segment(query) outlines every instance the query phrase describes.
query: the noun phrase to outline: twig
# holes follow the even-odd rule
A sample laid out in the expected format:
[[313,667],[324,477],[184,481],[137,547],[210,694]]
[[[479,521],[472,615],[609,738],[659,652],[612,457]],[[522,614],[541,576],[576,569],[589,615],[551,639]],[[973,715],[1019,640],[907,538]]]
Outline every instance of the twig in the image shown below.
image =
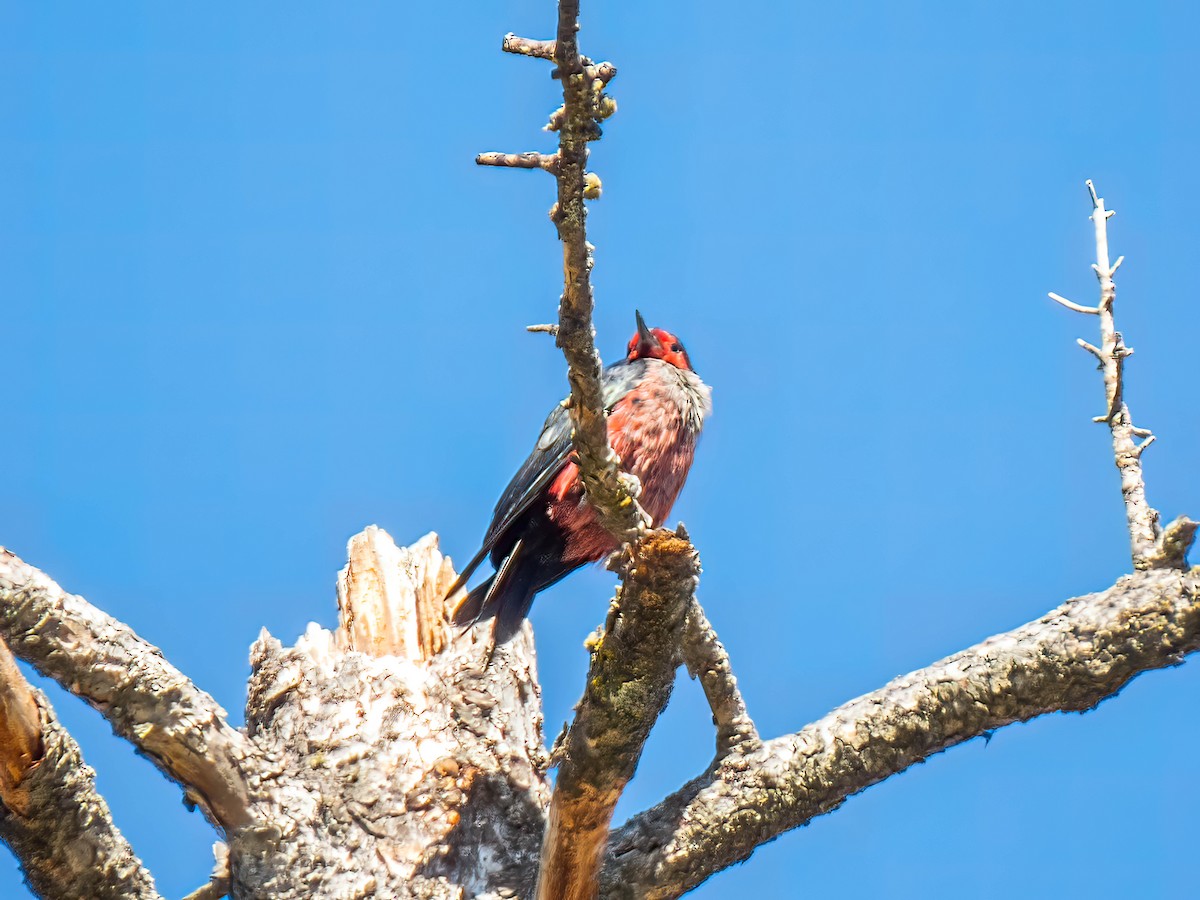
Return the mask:
[[526,330],[531,333],[545,333],[556,336],[560,327],[556,324],[535,324],[526,326]]
[[486,166],[531,169],[540,169],[555,174],[558,170],[558,154],[544,154],[533,152],[528,152],[516,154],[509,154],[497,152],[488,152],[477,155],[475,160],[478,165]]
[[1013,723],[1051,712],[1090,709],[1144,671],[1178,664],[1184,655],[1200,649],[1200,573],[1159,570],[1126,575],[1109,591],[1073,599],[1040,619],[898,679],[839,708],[795,734],[771,740],[753,752],[733,754],[657,806],[638,815],[613,833],[606,856],[601,892],[604,898],[663,900],[680,896],[723,868],[746,859],[757,846],[839,807],[847,798],[947,748]]
[[682,644],[683,660],[691,676],[699,679],[709,704],[717,730],[717,757],[722,757],[737,749],[747,749],[761,744],[757,730],[749,714],[733,673],[729,658],[698,601],[692,601]]
[[506,52],[553,61],[555,52],[555,42],[522,38],[510,32],[503,37],[502,50]]
[[639,544],[640,555],[627,574],[606,631],[595,643],[585,692],[558,752],[562,761],[551,802],[536,895],[539,900],[582,900],[596,896],[601,858],[615,804],[635,768],[647,736],[670,697],[686,613],[693,601],[700,566],[696,554],[686,539],[662,530],[649,533]]
[[[1124,360],[1134,352],[1125,345],[1122,334],[1115,327],[1114,308],[1116,288],[1113,276],[1124,260],[1123,256],[1110,264],[1106,222],[1115,212],[1106,209],[1092,182],[1088,179],[1087,186],[1093,209],[1090,217],[1093,222],[1096,248],[1096,261],[1092,266],[1099,282],[1100,300],[1096,307],[1083,307],[1053,293],[1049,296],[1061,305],[1078,312],[1097,315],[1100,321],[1101,342],[1099,347],[1079,338],[1077,343],[1098,359],[1105,388],[1105,411],[1093,420],[1108,424],[1111,434],[1115,462],[1119,472],[1131,544],[1132,561],[1136,569],[1184,567],[1190,543],[1171,542],[1169,552],[1164,542],[1158,511],[1148,504],[1141,462],[1142,452],[1156,440],[1149,430],[1135,427],[1123,394]],[[1145,438],[1139,446],[1135,441],[1135,437]]]
[[107,718],[117,734],[130,741],[168,776],[188,789],[214,824],[227,831],[248,823],[248,800],[243,763],[254,752],[245,736],[227,724],[224,710],[164,659],[159,650],[80,597],[68,594],[47,576],[0,547],[0,636],[7,640],[13,653],[91,704]]
[[214,861],[214,868],[208,882],[186,896],[183,900],[220,900],[228,895],[230,888],[229,847],[221,841],[213,845]]
[[1100,315],[1100,310],[1096,307],[1090,307],[1077,304],[1069,300],[1054,292],[1049,292],[1048,296],[1060,304],[1069,309],[1081,313],[1095,315]]
[[0,839],[12,849],[32,890],[42,898],[95,898],[99,900],[160,900],[152,879],[114,823],[107,805],[96,789],[93,772],[83,761],[78,745],[57,720],[47,698],[28,684],[17,668],[5,643],[0,639],[0,770]]

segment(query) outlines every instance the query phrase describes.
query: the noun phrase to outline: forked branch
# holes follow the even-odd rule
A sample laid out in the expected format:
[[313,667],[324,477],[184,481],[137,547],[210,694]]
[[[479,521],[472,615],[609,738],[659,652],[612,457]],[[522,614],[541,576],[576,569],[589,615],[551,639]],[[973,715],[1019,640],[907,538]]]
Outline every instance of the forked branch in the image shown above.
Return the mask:
[[715,872],[748,858],[756,847],[841,805],[847,798],[943,750],[1006,725],[1054,711],[1085,711],[1119,691],[1129,680],[1144,671],[1178,664],[1184,655],[1200,649],[1200,571],[1156,570],[1131,574],[1103,593],[1074,598],[1036,621],[990,639],[846,704],[798,732],[728,756],[657,806],[637,815],[611,835],[600,892],[604,898],[667,900],[686,893]]

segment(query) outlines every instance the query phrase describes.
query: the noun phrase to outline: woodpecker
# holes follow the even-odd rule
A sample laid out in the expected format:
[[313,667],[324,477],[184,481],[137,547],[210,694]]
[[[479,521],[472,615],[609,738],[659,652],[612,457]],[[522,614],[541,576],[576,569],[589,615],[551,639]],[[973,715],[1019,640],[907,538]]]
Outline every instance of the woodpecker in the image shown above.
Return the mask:
[[[602,526],[585,498],[573,454],[572,425],[565,400],[549,414],[534,448],[500,497],[480,549],[464,569],[448,595],[459,591],[489,553],[496,572],[469,593],[453,613],[456,623],[469,626],[483,617],[494,616],[494,645],[503,644],[516,633],[531,606],[534,596],[586,563],[599,561],[618,549],[618,544]],[[628,343],[626,357],[604,368],[601,380],[609,441],[624,470],[637,477],[641,485],[640,503],[656,527],[666,519],[686,480],[704,421],[711,411],[711,390],[695,373],[688,355],[678,337],[660,328],[648,328],[637,311],[637,330]]]

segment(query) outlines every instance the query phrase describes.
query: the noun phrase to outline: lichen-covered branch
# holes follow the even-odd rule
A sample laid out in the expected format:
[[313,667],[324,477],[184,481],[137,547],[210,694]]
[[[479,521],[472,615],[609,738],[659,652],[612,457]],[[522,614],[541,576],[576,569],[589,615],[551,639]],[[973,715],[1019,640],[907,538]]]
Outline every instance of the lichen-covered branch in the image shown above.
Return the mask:
[[559,133],[559,151],[555,154],[490,152],[476,156],[477,164],[515,168],[539,168],[555,174],[558,198],[551,215],[563,245],[564,281],[556,340],[567,361],[571,414],[581,479],[589,501],[606,529],[624,543],[635,541],[650,523],[637,502],[637,483],[621,472],[620,461],[609,446],[605,411],[600,387],[601,359],[594,346],[593,297],[590,283],[591,247],[587,240],[585,198],[599,196],[599,180],[586,170],[588,142],[600,138],[599,121],[615,112],[615,103],[603,94],[606,86],[616,74],[616,67],[607,62],[598,64],[581,55],[577,41],[579,0],[560,0],[556,41],[539,41],[506,34],[502,47],[505,51],[555,61],[555,75],[563,86],[564,105],[552,116],[549,128]]
[[1087,185],[1093,208],[1091,215],[1095,235],[1096,261],[1092,266],[1099,282],[1100,300],[1096,307],[1083,306],[1051,292],[1049,296],[1063,306],[1076,312],[1099,316],[1101,343],[1097,346],[1081,339],[1077,342],[1098,360],[1105,389],[1105,412],[1093,419],[1108,424],[1111,432],[1115,463],[1119,471],[1131,542],[1131,554],[1134,567],[1142,570],[1156,568],[1183,568],[1198,524],[1183,517],[1172,523],[1170,540],[1166,540],[1157,511],[1148,503],[1141,463],[1142,454],[1157,438],[1148,430],[1134,426],[1128,406],[1124,401],[1124,362],[1133,353],[1115,326],[1114,309],[1116,286],[1113,277],[1125,258],[1110,262],[1106,222],[1115,212],[1107,209],[1090,179]]
[[537,894],[538,900],[583,900],[596,896],[602,853],[615,804],[634,771],[650,731],[670,697],[683,627],[694,597],[699,571],[698,557],[686,538],[662,530],[651,532],[637,545],[606,628],[593,647],[587,685],[574,719],[558,749],[560,764],[543,847]]
[[1184,655],[1200,649],[1200,568],[1185,572],[1160,569],[1126,575],[1107,591],[1073,599],[1038,620],[992,638],[846,704],[795,734],[775,739],[747,753],[733,753],[659,805],[636,816],[611,835],[602,882],[602,897],[664,900],[680,896],[721,869],[748,858],[757,846],[836,808],[850,796],[952,746],[1004,726],[1051,712],[1087,710],[1119,691],[1133,677],[1147,670],[1178,664]]
[[25,682],[4,642],[0,643],[0,839],[11,848],[33,893],[45,900],[159,900],[152,879],[113,822],[107,805],[96,789],[93,772],[83,761],[77,744],[57,720],[48,699]]
[[579,0],[560,0],[554,58],[564,95],[563,113],[558,123],[559,142],[557,182],[559,195],[553,217],[563,246],[564,290],[560,303],[557,342],[567,361],[571,392],[570,407],[581,478],[590,504],[607,530],[624,542],[634,541],[646,527],[647,518],[638,505],[630,484],[621,476],[620,462],[609,446],[600,382],[601,360],[594,346],[593,297],[590,281],[591,257],[586,235],[585,176],[589,141],[598,138],[595,78],[580,53],[577,40]]
[[718,758],[738,748],[748,749],[761,743],[757,730],[738,687],[728,655],[698,601],[692,601],[682,642],[683,660],[691,677],[699,679],[713,715],[713,722],[717,729],[716,750]]
[[158,649],[139,638],[133,631],[77,596],[67,593],[47,576],[0,547],[0,637],[7,641],[14,654],[92,705],[107,718],[116,733],[128,740],[168,776],[181,784],[215,824],[228,831],[248,823],[248,799],[243,765],[252,748],[247,739],[227,723],[224,709],[165,660]]

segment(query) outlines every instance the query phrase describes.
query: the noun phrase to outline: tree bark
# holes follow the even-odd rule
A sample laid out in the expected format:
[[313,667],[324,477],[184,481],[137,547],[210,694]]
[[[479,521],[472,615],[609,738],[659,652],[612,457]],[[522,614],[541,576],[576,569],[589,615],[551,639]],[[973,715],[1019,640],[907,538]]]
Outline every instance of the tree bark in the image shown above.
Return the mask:
[[[488,663],[488,623],[459,634],[448,625],[444,593],[456,576],[432,535],[403,550],[374,527],[351,540],[349,564],[338,582],[342,624],[335,633],[313,626],[290,648],[264,633],[253,647],[247,718],[242,761],[247,824],[229,829],[229,893],[240,900],[532,897],[538,880],[551,796],[531,630],[528,625]],[[671,595],[696,579],[685,541],[648,534],[672,563],[629,573],[621,603],[635,603],[627,615],[618,604],[594,650],[586,697],[560,753],[572,775],[560,784],[562,809],[607,814],[664,699],[663,675],[684,658],[704,682],[717,726],[718,754],[708,771],[611,834],[601,855],[600,897],[675,898],[784,831],[834,809],[846,798],[950,746],[1047,712],[1089,709],[1144,671],[1174,664],[1200,647],[1200,570],[1153,569],[1126,576],[1107,592],[1075,598],[1040,619],[901,678],[848,704],[793,735],[759,741],[720,645],[691,594]],[[19,780],[42,813],[20,817],[21,800],[1,794],[0,835],[13,848],[40,897],[156,897],[151,880],[109,821],[74,745],[41,705],[41,751],[27,732],[28,717],[5,718],[24,734],[15,744],[41,759]],[[9,610],[33,580],[44,597],[62,590],[10,554],[0,557],[0,606]],[[75,597],[54,633],[82,633],[70,615],[85,602]],[[676,658],[654,659],[655,652],[672,633],[681,644]],[[225,881],[218,876],[199,896],[217,897]],[[97,886],[80,893],[70,878],[92,878]],[[52,670],[74,679],[65,662]],[[82,649],[72,659],[89,666]]]

